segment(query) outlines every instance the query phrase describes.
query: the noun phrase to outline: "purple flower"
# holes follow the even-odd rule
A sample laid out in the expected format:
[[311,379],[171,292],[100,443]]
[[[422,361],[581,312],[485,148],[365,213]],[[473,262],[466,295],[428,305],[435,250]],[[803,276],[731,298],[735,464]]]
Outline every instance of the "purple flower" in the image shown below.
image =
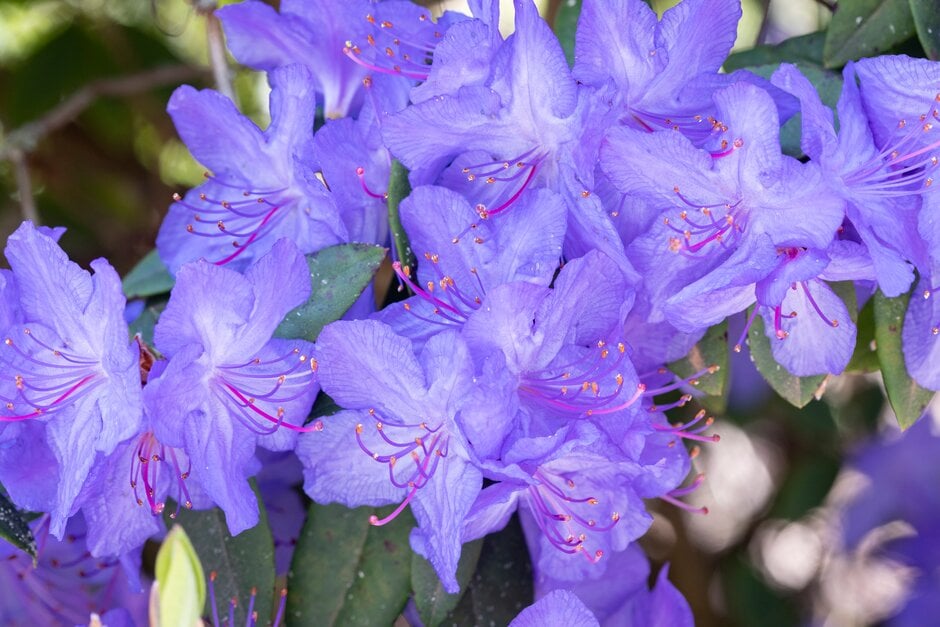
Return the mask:
[[484,302],[488,292],[503,284],[515,281],[545,286],[550,283],[558,266],[566,225],[566,210],[558,198],[549,192],[541,191],[520,202],[519,206],[496,223],[485,221],[474,222],[478,217],[467,201],[459,194],[442,187],[420,186],[401,203],[400,213],[411,247],[419,257],[417,272],[412,275],[413,269],[395,266],[400,278],[415,292],[415,296],[385,309],[378,317],[400,333],[419,341],[447,328],[459,328]]
[[879,547],[879,552],[916,569],[919,575],[914,578],[903,605],[887,624],[898,627],[929,624],[940,610],[940,597],[935,593],[940,582],[937,569],[940,558],[940,497],[936,489],[940,443],[934,418],[928,414],[903,434],[895,433],[893,438],[869,444],[850,464],[866,476],[867,481],[864,488],[848,505],[842,513],[842,528],[846,548],[867,552],[872,550],[872,539],[878,537],[877,529],[886,525],[906,524],[912,528],[912,533],[880,535],[889,539]]
[[277,239],[289,236],[305,254],[347,240],[348,234],[331,195],[312,169],[314,94],[307,69],[294,64],[271,72],[271,125],[263,132],[239,112],[231,101],[213,90],[197,91],[187,85],[177,89],[167,107],[181,137],[197,160],[212,171],[206,183],[182,196],[176,196],[157,237],[157,247],[164,262],[174,275],[184,263],[203,258],[219,265],[233,263],[240,268],[246,267],[269,250]]
[[[323,107],[325,117],[332,118],[347,116],[360,106],[362,99],[362,82],[369,71],[345,59],[343,50],[347,40],[362,38],[372,30],[364,18],[373,6],[366,0],[358,0],[337,4],[324,0],[286,0],[281,3],[279,13],[266,3],[250,0],[242,3],[223,7],[217,13],[224,27],[228,48],[239,63],[260,70],[272,72],[279,67],[300,63],[309,69],[318,99]],[[314,102],[311,97],[309,114],[313,116]]]
[[[530,0],[515,0],[515,33],[498,46],[486,71],[453,91],[454,85],[440,84],[443,93],[422,92],[422,100],[385,120],[382,131],[389,150],[411,170],[413,183],[441,183],[471,199],[480,220],[495,218],[516,205],[529,189],[547,187],[562,195],[569,208],[569,256],[578,256],[594,246],[614,257],[622,257],[622,246],[604,211],[590,192],[598,142],[604,130],[607,105],[573,78],[557,38]],[[474,45],[472,37],[460,40],[466,48]]]
[[296,450],[305,467],[305,492],[319,503],[339,502],[348,506],[379,505],[400,501],[399,507],[385,519],[372,519],[374,525],[384,525],[409,504],[419,526],[411,534],[411,547],[431,562],[448,592],[457,592],[456,568],[461,548],[460,527],[482,486],[482,475],[474,464],[475,457],[464,427],[464,411],[489,400],[493,410],[481,413],[495,426],[505,419],[503,401],[481,390],[486,382],[477,381],[466,343],[453,331],[445,331],[430,338],[416,357],[410,341],[393,333],[387,325],[371,320],[333,323],[322,330],[317,343],[320,382],[325,392],[346,410],[328,418],[321,433],[303,435]]
[[365,89],[377,87],[383,92],[382,101],[395,103],[390,110],[397,111],[407,103],[407,94],[414,81],[427,79],[430,67],[431,56],[449,24],[466,18],[449,11],[436,23],[427,9],[410,2],[395,0],[378,3],[358,0],[337,5],[326,0],[286,0],[280,4],[280,14],[264,3],[254,0],[221,8],[218,14],[223,23],[229,48],[239,62],[250,67],[271,72],[280,67],[296,63],[303,64],[310,70],[318,98],[328,119],[357,115],[368,93]]
[[297,432],[316,428],[303,426],[318,389],[315,380],[316,361],[311,358],[311,344],[300,340],[270,339],[273,332],[287,312],[304,301],[310,290],[309,273],[304,258],[289,240],[281,240],[244,275],[200,260],[180,268],[174,290],[154,332],[156,348],[168,358],[166,367],[152,376],[143,393],[155,436],[161,445],[181,449],[191,461],[191,479],[224,511],[232,534],[254,526],[258,516],[257,503],[246,479],[257,472],[256,444],[273,451],[293,448]]
[[[744,309],[755,300],[774,311],[772,327],[777,337],[786,337],[782,324],[784,287],[819,276],[824,264],[804,275],[815,266],[793,261],[814,259],[808,251],[826,251],[831,254],[831,245],[843,218],[842,201],[826,189],[817,166],[800,163],[779,153],[777,114],[772,101],[764,91],[744,82],[717,92],[714,99],[728,130],[711,153],[694,148],[684,136],[668,132],[646,133],[624,128],[613,129],[601,151],[601,165],[621,191],[638,194],[649,202],[665,208],[662,220],[632,244],[628,253],[646,279],[647,301],[651,306],[648,322],[667,322],[684,332],[695,332]],[[815,305],[810,291],[804,291],[805,302],[799,310],[830,322],[836,318]],[[842,313],[842,307],[817,290],[819,297]]]
[[61,540],[56,540],[50,532],[50,517],[43,515],[30,523],[38,548],[37,562],[23,552],[0,540],[0,623],[13,627],[31,627],[35,625],[87,625],[91,612],[102,613],[108,608],[119,604],[140,624],[146,624],[147,598],[136,581],[140,562],[132,557],[100,559],[93,557],[88,552],[84,522],[79,515],[71,519]]
[[[913,280],[913,269],[909,261],[924,267],[924,245],[917,232],[917,219],[920,207],[920,196],[929,189],[935,156],[920,144],[932,126],[911,121],[911,129],[882,143],[877,143],[869,127],[869,121],[863,106],[853,64],[849,62],[843,73],[843,91],[838,105],[839,131],[835,132],[832,112],[821,101],[813,86],[795,66],[785,65],[774,74],[774,82],[799,97],[802,107],[803,132],[801,141],[804,152],[819,164],[830,187],[845,201],[847,215],[860,239],[866,246],[874,264],[879,286],[885,294],[892,297],[906,292]],[[924,104],[928,111],[935,104],[932,100]]]
[[518,438],[506,446],[500,461],[484,463],[486,477],[501,480],[482,491],[464,525],[461,539],[468,541],[502,528],[518,506],[529,543],[540,546],[534,557],[537,570],[559,580],[575,582],[598,578],[609,568],[606,557],[624,549],[647,530],[652,520],[641,499],[668,496],[688,473],[688,459],[683,448],[668,445],[672,439],[643,424],[633,426],[630,436],[637,444],[640,453],[631,459],[609,441],[605,435],[587,421],[579,421],[548,436]]
[[4,292],[18,295],[19,313],[13,316],[14,325],[6,329],[0,352],[0,422],[5,425],[0,436],[0,480],[20,508],[52,512],[51,533],[61,537],[68,517],[73,513],[77,498],[98,453],[108,454],[139,429],[142,413],[137,345],[129,341],[120,278],[103,258],[91,262],[94,277],[72,262],[56,242],[62,230],[37,229],[27,221],[8,240],[6,252],[16,286],[16,293],[8,282]]

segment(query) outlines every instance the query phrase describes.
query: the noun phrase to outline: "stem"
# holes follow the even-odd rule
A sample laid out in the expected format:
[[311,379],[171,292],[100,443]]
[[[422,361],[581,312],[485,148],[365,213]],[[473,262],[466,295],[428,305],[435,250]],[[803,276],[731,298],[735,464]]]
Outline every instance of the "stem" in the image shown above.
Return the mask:
[[223,34],[220,22],[212,9],[206,13],[206,27],[208,47],[208,56],[217,90],[234,102],[235,98],[226,57]]
[[30,221],[37,226],[40,224],[37,210],[31,187],[31,179],[27,162],[24,153],[17,149],[13,149],[7,157],[13,165],[18,193],[23,219]]

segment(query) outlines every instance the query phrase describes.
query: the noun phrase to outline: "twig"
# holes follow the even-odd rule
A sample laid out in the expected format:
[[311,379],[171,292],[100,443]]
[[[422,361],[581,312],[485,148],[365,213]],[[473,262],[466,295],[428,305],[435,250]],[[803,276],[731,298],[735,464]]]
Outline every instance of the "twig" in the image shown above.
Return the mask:
[[31,221],[35,226],[40,224],[34,197],[32,193],[31,180],[28,166],[25,156],[22,151],[15,149],[10,152],[8,158],[13,165],[18,194],[18,198],[20,203],[23,219]]
[[235,96],[228,67],[221,24],[214,11],[205,12],[209,61],[211,66],[217,90],[234,102]]
[[10,132],[4,139],[0,149],[0,157],[16,162],[16,154],[20,154],[20,159],[34,149],[43,137],[67,125],[99,98],[127,96],[142,92],[160,86],[177,83],[204,75],[203,69],[185,65],[174,65],[161,67],[136,74],[91,82],[80,89],[60,104],[41,117]]

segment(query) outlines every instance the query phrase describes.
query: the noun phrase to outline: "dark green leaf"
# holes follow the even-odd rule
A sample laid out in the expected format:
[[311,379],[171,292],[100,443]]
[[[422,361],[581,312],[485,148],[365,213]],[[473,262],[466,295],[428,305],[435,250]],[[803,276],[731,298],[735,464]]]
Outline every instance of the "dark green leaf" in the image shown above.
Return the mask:
[[874,295],[874,332],[878,361],[880,365],[889,402],[897,417],[898,423],[902,430],[910,427],[919,419],[935,393],[918,385],[910,376],[907,370],[902,349],[902,328],[910,294],[892,298],[885,297],[880,290]]
[[562,0],[557,10],[554,20],[554,31],[560,42],[570,67],[574,66],[575,38],[577,23],[580,15],[582,2],[581,0]]
[[122,284],[124,293],[127,298],[144,298],[170,292],[175,282],[160,258],[156,250],[152,250],[124,277]]
[[13,504],[0,491],[0,537],[28,554],[35,560],[37,555],[37,546],[31,530],[23,516]]
[[[695,344],[688,355],[682,359],[669,364],[669,369],[682,378],[689,378],[696,375],[694,386],[707,396],[700,401],[713,412],[721,413],[726,406],[729,354],[727,322],[723,322],[710,328],[699,342]],[[715,369],[715,372],[700,374],[709,369]]]
[[918,38],[928,58],[935,61],[940,60],[940,8],[936,0],[909,0],[911,10]]
[[308,421],[333,415],[342,410],[342,408],[329,396],[325,392],[321,391],[317,396],[310,414]]
[[348,509],[340,505],[323,505],[312,504],[295,550],[288,581],[287,615],[293,625],[391,625],[404,607],[409,596],[412,558],[408,537],[415,521],[407,509],[387,525],[377,527],[368,523],[371,515],[385,516],[392,511],[391,507],[378,510],[371,508]]
[[405,267],[414,268],[416,261],[407,236],[400,220],[399,208],[401,201],[411,193],[411,187],[408,177],[409,171],[398,161],[393,159],[391,168],[387,199],[388,215],[393,244],[398,261]]
[[448,594],[444,589],[432,565],[422,557],[416,554],[412,558],[411,581],[415,603],[422,621],[426,627],[436,627],[442,623],[450,612],[456,608],[467,588],[471,577],[476,569],[483,543],[482,538],[463,545],[462,551],[457,571],[457,578],[461,590],[455,594]]
[[839,68],[849,61],[868,56],[874,56],[884,52],[915,34],[915,27],[909,0],[840,0],[828,29],[824,47],[824,65],[829,68]]
[[800,408],[806,406],[814,397],[818,399],[822,394],[827,375],[820,375],[809,377],[797,377],[791,374],[773,358],[770,342],[765,333],[763,318],[758,314],[748,332],[748,342],[751,358],[757,369],[764,378],[779,395],[793,405]]
[[532,565],[518,518],[514,516],[505,529],[485,537],[475,572],[468,585],[465,593],[457,606],[444,622],[447,626],[472,627],[480,625],[508,625],[518,613],[533,602],[534,590]]
[[776,45],[764,45],[731,54],[722,65],[727,72],[764,65],[772,65],[777,66],[782,62],[816,65],[821,66],[823,62],[823,48],[826,35],[824,30],[788,39]]
[[845,372],[869,373],[879,370],[879,366],[874,331],[875,324],[874,319],[874,300],[869,300],[858,315],[857,328],[857,337],[855,350]]
[[[275,580],[274,546],[265,508],[259,497],[260,520],[258,525],[235,536],[230,535],[223,512],[219,508],[203,511],[183,510],[174,522],[184,528],[196,550],[205,572],[217,574],[214,584],[216,600],[220,615],[228,615],[229,600],[235,598],[239,601],[236,610],[236,624],[245,624],[245,613],[252,589],[256,588],[258,592],[255,604],[261,624],[266,624],[272,615]],[[175,505],[167,504],[166,512],[175,512]],[[212,615],[207,601],[206,615]]]
[[299,338],[314,342],[325,325],[339,319],[359,297],[370,282],[385,256],[386,249],[373,245],[354,243],[328,247],[306,257],[310,272],[312,292],[307,302],[288,313],[275,332],[275,338]]

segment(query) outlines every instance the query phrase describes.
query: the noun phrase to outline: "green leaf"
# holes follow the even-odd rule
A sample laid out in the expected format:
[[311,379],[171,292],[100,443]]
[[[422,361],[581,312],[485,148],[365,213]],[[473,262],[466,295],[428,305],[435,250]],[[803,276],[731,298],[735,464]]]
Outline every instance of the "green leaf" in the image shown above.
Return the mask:
[[881,54],[915,34],[915,27],[909,0],[840,0],[827,31],[823,55],[825,67],[838,68],[851,60]]
[[156,557],[155,576],[159,598],[159,627],[199,625],[201,613],[206,604],[206,579],[201,564],[194,548],[182,527],[175,525],[167,535]]
[[[757,369],[764,378],[779,395],[794,406],[801,408],[805,406],[814,398],[820,398],[824,389],[827,375],[820,375],[808,377],[798,377],[791,374],[781,365],[774,358],[771,350],[770,339],[766,337],[762,316],[758,314],[748,332],[748,342],[751,358]],[[749,316],[754,307],[748,309]]]
[[156,250],[152,250],[125,276],[122,282],[123,290],[126,298],[144,298],[170,292],[175,282],[160,258]]
[[[228,615],[229,601],[234,598],[239,600],[235,611],[236,624],[245,624],[245,613],[253,587],[258,593],[254,604],[261,624],[266,624],[272,615],[275,580],[274,543],[263,503],[258,499],[260,514],[259,524],[233,537],[229,532],[223,512],[218,508],[202,511],[183,510],[174,521],[184,528],[196,551],[205,571],[217,573],[214,583],[215,597],[220,615]],[[168,503],[165,516],[176,508]],[[211,608],[207,604],[206,615],[211,615]],[[258,496],[257,488],[252,480],[252,486]]]
[[288,581],[287,614],[292,625],[391,625],[400,614],[409,597],[412,559],[408,536],[415,522],[409,511],[405,510],[394,520],[384,526],[372,526],[369,521],[371,515],[384,516],[392,512],[392,507],[379,509],[367,508],[349,509],[340,505],[325,505],[312,504],[295,550]]
[[507,625],[526,607],[532,604],[534,595],[533,570],[519,519],[515,515],[504,529],[485,537],[477,566],[464,595],[455,609],[448,616],[444,624],[462,627],[473,627],[479,625]]
[[[707,396],[700,401],[713,412],[720,413],[726,408],[729,355],[727,322],[723,322],[710,328],[698,343],[694,345],[687,356],[668,365],[669,369],[679,377],[688,378],[698,375],[693,385]],[[707,369],[715,369],[713,373],[698,374]]]
[[580,15],[582,2],[581,0],[562,0],[557,10],[554,20],[554,31],[561,45],[568,62],[569,67],[573,67],[574,63],[575,43],[575,36],[577,27],[577,23]]
[[722,65],[727,72],[764,65],[772,65],[777,66],[782,62],[823,66],[823,48],[826,35],[825,30],[812,33],[788,39],[776,45],[763,45],[731,54]]
[[463,545],[456,576],[461,590],[455,594],[450,594],[445,591],[432,565],[424,558],[416,554],[412,557],[411,576],[411,583],[414,594],[414,600],[424,627],[436,627],[442,624],[450,612],[456,608],[467,588],[471,577],[475,571],[484,540],[480,539]]
[[940,60],[940,7],[938,7],[937,0],[909,0],[911,10],[918,38],[928,58],[935,61]]
[[415,268],[416,260],[400,219],[399,208],[401,201],[411,193],[411,188],[408,176],[409,172],[398,160],[392,161],[387,197],[388,217],[396,257],[403,267]]
[[902,430],[909,428],[920,418],[933,396],[934,392],[921,387],[910,376],[907,370],[902,349],[902,328],[910,294],[887,299],[880,290],[874,295],[874,332],[877,354],[889,402],[897,417],[898,423]]
[[288,313],[275,332],[275,337],[292,339],[297,338],[315,341],[324,326],[340,318],[356,301],[370,282],[386,254],[386,249],[368,244],[353,243],[328,247],[306,257],[310,273],[312,292],[307,302]]
[[0,491],[0,537],[28,554],[35,562],[37,555],[37,548],[35,539],[26,520],[16,507]]
[[862,309],[858,316],[856,346],[851,359],[846,368],[846,372],[855,373],[868,373],[878,371],[880,367],[876,350],[874,312],[874,302],[871,298]]

